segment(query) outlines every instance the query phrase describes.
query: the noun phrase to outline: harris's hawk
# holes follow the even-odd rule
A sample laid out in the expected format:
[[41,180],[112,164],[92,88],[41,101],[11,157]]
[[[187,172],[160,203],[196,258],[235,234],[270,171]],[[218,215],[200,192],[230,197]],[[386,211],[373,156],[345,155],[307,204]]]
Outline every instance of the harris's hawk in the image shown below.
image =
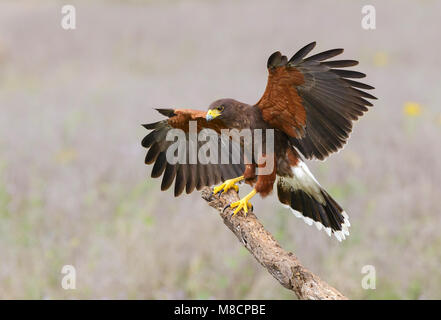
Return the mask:
[[[218,193],[233,188],[238,191],[237,182],[244,181],[253,186],[253,190],[241,200],[230,204],[235,214],[241,210],[246,214],[251,206],[248,200],[258,193],[263,197],[272,192],[276,178],[279,202],[290,208],[295,215],[302,218],[309,225],[315,224],[318,229],[324,229],[328,235],[333,234],[340,241],[348,235],[349,217],[338,203],[327,193],[310,172],[301,158],[322,160],[343,147],[350,135],[354,121],[364,114],[372,104],[366,99],[377,99],[366,91],[374,87],[351,79],[364,78],[365,74],[355,71],[340,69],[357,65],[357,60],[327,60],[342,53],[344,49],[333,49],[306,57],[316,45],[314,41],[302,48],[289,59],[277,51],[268,58],[267,67],[269,74],[265,92],[257,104],[251,105],[231,99],[223,99],[213,102],[207,112],[187,109],[156,109],[168,119],[143,126],[152,131],[143,139],[142,144],[148,150],[145,160],[146,164],[154,164],[151,174],[152,178],[162,177],[161,190],[167,190],[174,182],[174,195],[178,196],[185,190],[188,194],[197,189],[223,183],[212,191]],[[222,131],[227,129],[248,130],[273,130],[274,149],[269,153],[261,153],[265,158],[274,160],[271,172],[260,171],[263,162],[253,155],[248,160],[243,157],[245,144],[242,140],[226,145]],[[210,141],[229,156],[226,162],[197,160],[189,161],[190,148],[185,148],[179,161],[169,159],[167,153],[175,141],[168,136],[173,129],[179,129],[187,147],[192,143],[199,152],[204,144],[190,134],[191,127],[198,134],[208,130],[215,136]],[[242,154],[238,161],[231,161],[235,154]]]

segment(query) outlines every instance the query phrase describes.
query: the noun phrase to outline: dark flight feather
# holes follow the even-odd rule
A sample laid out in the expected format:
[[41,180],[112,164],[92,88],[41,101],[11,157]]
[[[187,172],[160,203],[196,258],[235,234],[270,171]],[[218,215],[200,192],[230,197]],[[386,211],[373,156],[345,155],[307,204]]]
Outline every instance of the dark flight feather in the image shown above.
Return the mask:
[[288,64],[296,64],[302,60],[309,52],[313,50],[316,45],[316,42],[313,42],[309,44],[300,49],[297,53],[292,56],[288,62]]
[[161,186],[161,190],[164,191],[168,189],[172,184],[174,180],[175,179],[177,166],[167,163],[166,166],[165,172],[164,172],[162,181]]
[[155,162],[151,173],[151,177],[153,178],[157,178],[161,176],[164,171],[166,167],[167,162],[166,159],[166,152],[160,152]]
[[335,68],[350,67],[358,65],[358,61],[354,60],[337,60],[333,61],[330,61],[324,62],[321,64],[331,68]]
[[[147,134],[142,141],[142,146],[148,149],[145,160],[146,165],[154,163],[151,173],[152,178],[157,178],[163,175],[161,186],[161,190],[167,190],[175,180],[174,193],[176,197],[184,192],[191,193],[196,189],[200,190],[203,186],[211,186],[228,179],[235,178],[243,174],[245,168],[243,160],[236,164],[230,162],[230,164],[204,164],[200,163],[194,164],[189,164],[189,147],[186,155],[187,163],[183,164],[172,164],[167,161],[166,156],[167,148],[175,141],[166,141],[167,133],[174,128],[171,123],[179,128],[188,128],[188,121],[194,120],[201,124],[208,123],[205,119],[200,118],[204,113],[188,110],[182,111],[177,111],[173,109],[156,109],[162,114],[170,117],[169,121],[161,121],[143,126],[153,131]],[[240,151],[241,147],[231,141],[231,149],[223,150],[225,142],[222,143],[220,134],[217,134],[218,152],[228,152],[229,158],[232,159],[232,150]],[[197,152],[204,142],[197,141]],[[187,141],[186,141],[188,147],[189,138],[186,134]]]
[[344,50],[342,49],[332,49],[314,55],[304,59],[305,62],[312,61],[321,61],[329,59],[334,57],[342,53],[343,53]]
[[370,90],[374,87],[350,79],[364,78],[365,74],[357,71],[337,69],[358,65],[358,61],[352,60],[323,61],[344,52],[342,49],[332,49],[311,56],[303,60],[298,60],[293,66],[303,74],[305,80],[303,84],[295,86],[302,100],[306,111],[306,134],[301,138],[294,137],[290,138],[293,145],[308,159],[314,158],[323,160],[330,154],[339,150],[346,142],[352,129],[352,123],[365,113],[372,104],[367,99],[376,99],[376,97],[359,89]]

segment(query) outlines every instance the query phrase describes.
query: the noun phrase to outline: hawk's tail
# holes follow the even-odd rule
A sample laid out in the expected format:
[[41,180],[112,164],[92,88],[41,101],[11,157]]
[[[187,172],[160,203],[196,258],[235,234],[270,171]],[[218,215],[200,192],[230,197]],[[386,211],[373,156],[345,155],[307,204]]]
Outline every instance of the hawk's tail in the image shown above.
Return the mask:
[[319,230],[324,229],[330,237],[333,234],[339,241],[344,240],[349,233],[348,228],[350,225],[348,215],[332,197],[323,189],[303,162],[299,161],[297,165],[292,168],[292,177],[279,177],[277,185],[279,200],[284,204],[289,207],[296,217],[302,218],[309,225],[315,224]]

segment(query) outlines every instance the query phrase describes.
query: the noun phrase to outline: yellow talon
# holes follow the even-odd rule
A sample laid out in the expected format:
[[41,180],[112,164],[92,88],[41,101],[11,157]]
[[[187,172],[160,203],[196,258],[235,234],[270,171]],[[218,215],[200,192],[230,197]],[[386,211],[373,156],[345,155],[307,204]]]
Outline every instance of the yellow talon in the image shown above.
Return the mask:
[[236,178],[227,180],[223,183],[217,187],[216,186],[213,190],[213,193],[216,194],[220,192],[220,191],[225,192],[233,188],[237,192],[239,191],[239,187],[234,183],[236,183],[244,179],[244,177],[242,176]]
[[240,200],[230,204],[230,207],[233,208],[238,207],[234,211],[232,215],[236,215],[239,211],[243,209],[245,216],[247,215],[249,206],[251,209],[252,205],[249,201],[256,193],[256,191],[254,188],[250,193]]

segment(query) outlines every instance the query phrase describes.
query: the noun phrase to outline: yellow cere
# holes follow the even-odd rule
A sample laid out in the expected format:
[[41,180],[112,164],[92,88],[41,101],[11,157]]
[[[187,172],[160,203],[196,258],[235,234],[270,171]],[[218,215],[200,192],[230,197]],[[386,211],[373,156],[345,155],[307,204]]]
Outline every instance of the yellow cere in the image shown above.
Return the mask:
[[211,109],[209,110],[208,110],[206,118],[207,118],[207,121],[214,119],[222,114],[221,113],[219,110],[215,109]]

